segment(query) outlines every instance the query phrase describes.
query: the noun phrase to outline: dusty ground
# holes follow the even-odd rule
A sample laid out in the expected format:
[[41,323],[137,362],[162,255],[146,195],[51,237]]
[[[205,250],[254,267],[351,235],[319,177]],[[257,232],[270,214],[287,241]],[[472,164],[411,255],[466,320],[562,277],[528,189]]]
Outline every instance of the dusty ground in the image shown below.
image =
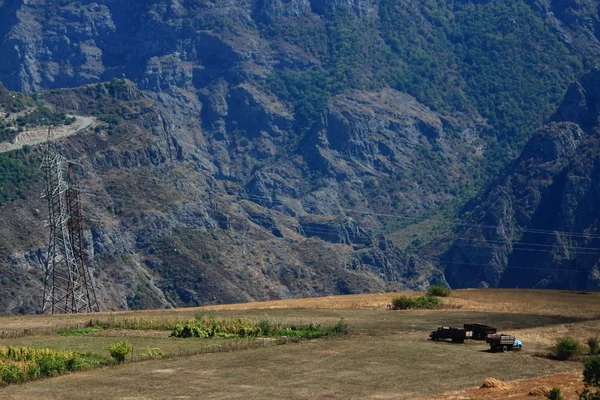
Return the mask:
[[1,389],[2,399],[63,399],[67,398],[88,399],[170,399],[174,398],[235,399],[412,399],[425,395],[432,395],[475,385],[491,375],[503,380],[557,373],[575,373],[580,369],[578,365],[534,358],[525,353],[492,354],[485,351],[485,345],[458,346],[447,343],[432,343],[421,338],[406,338],[401,335],[389,335],[325,340],[231,353],[210,354],[201,356],[130,364],[120,368],[112,368]]
[[[419,340],[427,338],[430,331],[441,325],[461,326],[464,322],[475,322],[496,325],[500,330],[513,332],[519,328],[534,330],[538,328],[557,326],[561,327],[564,323],[573,321],[571,317],[527,315],[523,314],[469,312],[423,311],[405,311],[365,310],[360,311],[339,309],[320,309],[316,310],[300,309],[272,309],[268,310],[255,309],[251,310],[236,310],[214,311],[216,318],[233,318],[244,317],[256,319],[270,318],[285,324],[305,324],[309,322],[316,322],[326,326],[335,325],[342,317],[350,325],[351,336],[358,339],[363,336],[383,336],[403,334],[405,338]],[[106,348],[109,343],[125,338],[134,344],[135,348],[143,350],[146,346],[157,347],[177,353],[180,346],[190,347],[206,345],[209,341],[172,339],[168,337],[171,332],[118,330],[99,331],[92,336],[33,335],[12,339],[0,340],[0,344],[20,346],[49,346],[60,349],[68,349],[85,350],[107,355]],[[528,341],[527,348],[535,352],[545,349]]]
[[[421,400],[437,400],[441,399],[456,400],[465,400],[469,399],[486,400],[523,399],[544,399],[545,397],[538,395],[554,387],[560,388],[562,395],[565,400],[578,400],[577,392],[583,390],[582,377],[581,373],[574,373],[572,374],[558,374],[536,378],[522,379],[504,382],[507,386],[507,389],[495,388],[488,389],[479,387],[461,391],[448,392]],[[529,393],[538,393],[537,396]]]
[[[454,292],[450,299],[444,299],[450,309],[429,311],[387,311],[384,307],[396,294],[346,296],[193,309],[114,313],[113,318],[188,318],[199,312],[212,312],[218,318],[240,317],[257,318],[270,317],[283,323],[314,322],[329,325],[345,318],[351,333],[344,337],[238,351],[133,363],[120,367],[92,371],[0,389],[0,399],[171,399],[175,398],[242,399],[413,399],[431,396],[427,399],[513,399],[527,398],[530,390],[538,386],[558,386],[571,398],[580,387],[582,364],[574,362],[559,362],[537,357],[537,352],[547,350],[556,337],[568,334],[583,340],[600,329],[600,321],[594,319],[600,311],[600,295],[565,292],[480,290]],[[40,335],[0,341],[0,344],[44,346],[88,350],[105,354],[108,343],[125,338],[134,344],[134,348],[160,347],[175,355],[182,346],[192,351],[208,342],[168,338],[163,332],[151,332],[141,335],[137,332],[111,330],[92,336],[72,336]],[[517,334],[525,343],[525,351],[502,354],[489,353],[485,344],[474,342],[462,345],[427,341],[428,332],[440,325],[458,326],[474,322],[494,325],[504,332]],[[19,329],[34,326],[45,328],[63,324],[89,321],[90,316],[44,316],[10,317],[0,317],[0,330]],[[508,382],[508,390],[477,389],[488,376]],[[110,314],[104,313],[93,318],[107,319]],[[491,312],[505,309],[512,312]]]

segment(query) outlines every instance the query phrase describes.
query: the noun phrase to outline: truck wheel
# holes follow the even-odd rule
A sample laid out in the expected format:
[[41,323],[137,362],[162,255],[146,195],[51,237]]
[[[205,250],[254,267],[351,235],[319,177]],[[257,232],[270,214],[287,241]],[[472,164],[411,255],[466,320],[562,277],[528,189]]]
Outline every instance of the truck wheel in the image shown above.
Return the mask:
[[507,346],[503,346],[502,348],[502,352],[504,353],[508,351],[508,347]]

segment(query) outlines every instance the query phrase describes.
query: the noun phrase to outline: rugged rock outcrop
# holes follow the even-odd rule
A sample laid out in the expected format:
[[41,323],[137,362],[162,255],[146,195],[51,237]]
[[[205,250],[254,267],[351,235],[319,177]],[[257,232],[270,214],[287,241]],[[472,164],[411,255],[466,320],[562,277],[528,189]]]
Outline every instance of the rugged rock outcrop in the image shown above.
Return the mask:
[[600,2],[596,0],[586,0],[574,2],[566,0],[527,0],[536,9],[537,9],[547,22],[559,35],[565,43],[578,49],[593,54],[600,52],[600,19],[598,13]]
[[529,141],[518,160],[490,188],[480,200],[475,201],[465,211],[470,228],[457,231],[459,238],[445,257],[447,281],[455,287],[492,286],[600,288],[600,274],[598,268],[600,258],[598,228],[599,210],[594,204],[600,189],[599,115],[600,111],[598,96],[600,70],[595,70],[570,86],[563,102],[550,123],[543,128]]
[[[358,220],[347,218],[347,198],[362,197],[363,190],[373,190],[378,179],[393,178],[402,167],[395,162],[413,156],[405,149],[411,141],[429,145],[443,139],[440,117],[401,93],[390,91],[333,100],[320,127],[306,137],[331,137],[328,159],[339,165],[354,157],[360,161],[348,181],[333,173],[330,177],[302,157],[319,149],[305,143],[288,152],[297,135],[292,131],[293,118],[285,106],[253,86],[243,85],[232,87],[225,83],[211,87],[204,104],[187,96],[140,90],[127,80],[114,80],[109,83],[43,94],[46,101],[59,109],[84,115],[99,110],[114,117],[94,131],[60,142],[68,157],[79,159],[85,170],[81,177],[87,218],[86,250],[104,309],[163,307],[382,290],[419,289],[444,279],[432,265],[415,258]],[[22,236],[19,229],[0,230],[3,244],[0,270],[7,283],[0,286],[0,307],[7,312],[33,312],[40,302],[45,234]],[[31,206],[44,211],[45,206],[38,197],[39,182],[28,195],[36,202],[18,201],[0,207],[0,218],[43,234],[43,212],[30,213]],[[332,119],[343,120],[347,130],[326,128]],[[389,99],[395,106],[378,106],[373,98]],[[336,135],[350,135],[354,144],[347,146]],[[360,182],[367,177],[371,180],[369,186]],[[388,167],[380,167],[378,156]]]

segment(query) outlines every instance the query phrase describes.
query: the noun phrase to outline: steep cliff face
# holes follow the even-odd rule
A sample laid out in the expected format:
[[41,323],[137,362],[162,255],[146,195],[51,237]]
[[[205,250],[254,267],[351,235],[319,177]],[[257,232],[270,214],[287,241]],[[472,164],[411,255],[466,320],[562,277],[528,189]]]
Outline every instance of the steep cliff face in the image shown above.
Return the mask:
[[[87,217],[86,256],[93,269],[104,309],[163,307],[382,290],[417,289],[445,279],[433,266],[406,253],[389,240],[346,215],[350,199],[362,199],[371,188],[362,181],[368,177],[371,183],[393,178],[411,156],[406,143],[443,140],[431,135],[437,128],[442,135],[441,118],[403,94],[386,91],[355,99],[339,98],[329,103],[328,119],[346,124],[345,133],[325,121],[299,146],[291,129],[293,118],[285,108],[255,88],[246,85],[214,87],[207,106],[183,93],[172,95],[145,93],[126,80],[115,80],[109,83],[43,94],[45,100],[58,109],[81,115],[98,113],[106,122],[93,131],[61,141],[64,151],[82,164],[85,172],[81,180]],[[39,303],[45,252],[44,205],[38,197],[43,183],[36,181],[25,200],[12,201],[0,207],[0,218],[10,223],[1,231],[3,260],[0,269],[5,281],[1,287],[3,311],[32,312]],[[393,113],[372,100],[379,97],[398,100]],[[332,170],[319,166],[310,159],[323,153]],[[339,134],[354,136],[350,148],[339,141]],[[355,158],[355,167],[339,167]],[[359,126],[366,131],[359,136],[352,126]],[[33,158],[41,154],[42,149],[34,149]],[[313,143],[313,138],[330,138]]]
[[599,211],[594,199],[599,195],[599,127],[600,103],[598,95],[600,71],[596,70],[584,76],[570,87],[552,122],[546,125],[529,142],[518,159],[498,181],[493,184],[481,200],[474,201],[465,214],[470,228],[458,231],[459,238],[446,256],[446,276],[451,285],[458,287],[479,286],[599,288],[600,284],[598,265],[600,257],[598,227]]
[[529,0],[531,4],[566,43],[573,47],[592,54],[597,54],[600,49],[600,19],[598,15],[598,10],[600,3],[596,0],[586,0],[574,2],[566,0]]

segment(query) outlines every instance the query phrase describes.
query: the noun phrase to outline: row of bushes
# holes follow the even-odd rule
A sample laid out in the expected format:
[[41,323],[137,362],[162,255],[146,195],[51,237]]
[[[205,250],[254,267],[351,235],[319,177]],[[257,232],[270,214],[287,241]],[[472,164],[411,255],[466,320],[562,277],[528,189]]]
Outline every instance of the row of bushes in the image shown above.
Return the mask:
[[86,328],[74,330],[66,330],[58,333],[75,335],[93,333],[100,329],[162,330],[168,330],[172,331],[171,337],[192,337],[207,338],[218,337],[225,338],[242,337],[297,336],[311,336],[332,331],[338,332],[345,329],[346,324],[342,321],[330,329],[323,329],[320,324],[312,323],[302,325],[282,327],[280,323],[268,318],[257,321],[243,318],[217,319],[211,315],[204,315],[199,313],[192,319],[166,319],[156,320],[144,318],[117,318],[111,315],[108,320],[92,320]]
[[433,309],[437,308],[441,306],[441,301],[438,297],[426,295],[414,298],[405,296],[401,296],[397,297],[392,300],[392,309],[395,310],[420,309]]
[[[554,347],[553,357],[560,360],[565,360],[572,359],[585,353],[586,351],[582,345],[576,340],[570,337],[558,338]],[[592,356],[600,354],[600,342],[597,337],[592,337],[587,340],[587,346],[588,348],[587,353]]]
[[347,334],[347,326],[343,319],[334,326],[330,328],[324,328],[320,325],[312,322],[304,325],[293,325],[284,327],[279,323],[271,319],[263,319],[258,321],[247,319],[229,319],[217,320],[211,316],[207,318],[197,318],[193,321],[177,324],[171,333],[171,337],[186,338],[194,337],[197,338],[211,338],[215,337],[224,338],[267,337],[280,337],[284,336],[293,337],[309,337],[324,336],[334,334]]
[[440,307],[442,303],[440,297],[448,297],[451,293],[450,289],[443,286],[436,285],[428,288],[426,295],[418,297],[399,296],[392,299],[391,309],[396,310],[419,309],[434,309]]
[[0,385],[27,381],[44,377],[57,376],[65,373],[108,364],[108,360],[96,355],[90,354],[82,354],[71,351],[60,351],[48,349],[38,349],[23,347],[6,347],[4,346],[0,348]]
[[435,286],[430,286],[427,291],[427,295],[429,296],[444,297],[449,297],[451,293],[450,289],[447,288],[443,286],[437,285],[433,285]]

